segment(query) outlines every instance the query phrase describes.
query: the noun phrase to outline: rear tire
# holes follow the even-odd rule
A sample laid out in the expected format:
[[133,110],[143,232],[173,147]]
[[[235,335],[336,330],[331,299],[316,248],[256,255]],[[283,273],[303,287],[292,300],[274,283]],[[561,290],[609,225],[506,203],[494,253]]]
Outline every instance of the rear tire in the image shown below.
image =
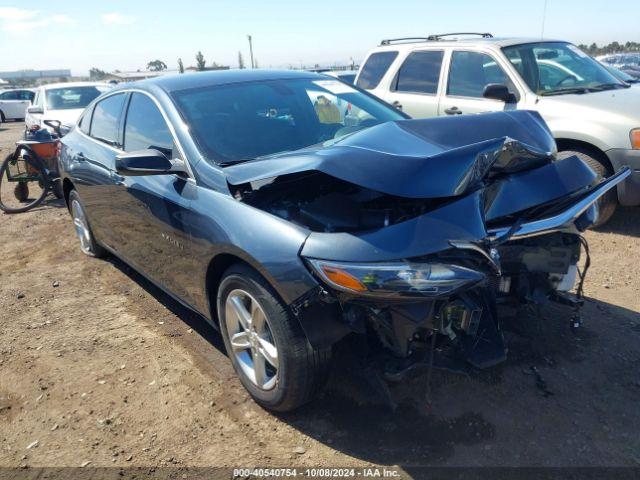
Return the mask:
[[[314,398],[326,381],[331,357],[331,348],[319,349],[312,347],[297,321],[266,280],[253,269],[243,264],[237,264],[230,267],[224,274],[218,291],[217,304],[217,312],[224,343],[233,366],[243,385],[257,403],[269,410],[282,412],[296,409]],[[234,302],[243,297],[242,304],[253,320],[253,311],[263,312],[267,326],[267,338],[276,351],[277,369],[271,363],[267,363],[271,381],[264,382],[266,388],[261,388],[256,380],[261,377],[250,368],[261,358],[256,350],[260,351],[261,339],[251,341],[251,332],[246,339],[246,345],[242,345],[243,340],[238,341],[238,336],[251,331],[241,325]],[[248,325],[254,325],[261,322],[251,320]],[[235,334],[234,347],[231,343],[231,338]],[[253,335],[261,336],[255,329]],[[259,308],[255,307],[253,301],[258,304]]]
[[100,258],[106,256],[108,252],[96,241],[90,226],[84,207],[76,190],[72,190],[69,195],[69,209],[72,216],[77,235],[80,241],[80,247],[82,252],[89,256]]
[[[600,178],[605,178],[613,174],[613,172],[605,161],[597,156],[591,151],[587,149],[576,148],[573,150],[565,150],[558,153],[558,159],[562,159],[575,155],[588,165]],[[598,209],[598,218],[591,228],[597,228],[606,224],[614,214],[618,204],[617,193],[617,189],[613,188],[600,198],[597,203]]]
[[51,184],[51,189],[55,197],[60,200],[64,198],[64,193],[62,185],[62,180],[58,178],[58,179],[53,180]]

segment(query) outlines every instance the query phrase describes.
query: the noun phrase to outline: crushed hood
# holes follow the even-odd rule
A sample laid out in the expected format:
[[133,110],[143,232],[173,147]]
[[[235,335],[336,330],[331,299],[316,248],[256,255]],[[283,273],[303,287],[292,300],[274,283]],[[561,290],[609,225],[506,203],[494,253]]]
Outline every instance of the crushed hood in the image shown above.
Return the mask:
[[421,120],[402,120],[384,123],[352,134],[326,147],[317,147],[275,155],[224,168],[228,182],[233,186],[288,174],[317,171],[366,188],[390,195],[411,198],[438,198],[462,195],[479,180],[485,177],[535,168],[552,161],[556,145],[548,128],[538,113],[527,111],[511,111],[459,117],[443,117]]

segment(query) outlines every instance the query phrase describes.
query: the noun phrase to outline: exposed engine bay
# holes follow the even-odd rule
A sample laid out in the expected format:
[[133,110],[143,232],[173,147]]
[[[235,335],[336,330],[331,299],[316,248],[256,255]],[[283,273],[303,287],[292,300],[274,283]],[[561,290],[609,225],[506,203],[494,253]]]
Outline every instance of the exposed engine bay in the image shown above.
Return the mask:
[[253,182],[235,190],[235,195],[237,199],[316,232],[353,232],[386,227],[423,214],[446,203],[447,199],[413,199],[384,194],[317,172],[307,172],[273,178],[268,182]]
[[597,215],[596,200],[630,174],[624,170],[603,181],[576,156],[556,161],[554,141],[542,119],[536,113],[516,112],[468,116],[465,136],[451,129],[448,119],[421,121],[391,122],[358,132],[328,147],[288,153],[229,167],[227,179],[234,198],[297,225],[310,232],[299,254],[319,285],[290,306],[311,342],[327,346],[348,335],[362,335],[374,351],[384,352],[385,358],[393,358],[388,375],[396,378],[419,364],[458,370],[489,367],[505,360],[508,350],[503,337],[505,311],[554,301],[572,308],[566,324],[578,327],[584,277],[589,267],[588,245],[580,234],[593,223]]

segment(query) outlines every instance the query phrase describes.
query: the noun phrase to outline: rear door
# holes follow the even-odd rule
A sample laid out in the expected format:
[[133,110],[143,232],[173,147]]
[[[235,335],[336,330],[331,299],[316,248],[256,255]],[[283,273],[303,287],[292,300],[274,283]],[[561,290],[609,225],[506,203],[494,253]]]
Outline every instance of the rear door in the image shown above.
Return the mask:
[[67,148],[67,155],[72,159],[74,184],[79,193],[90,221],[90,225],[99,241],[112,249],[117,250],[119,240],[115,228],[119,222],[114,204],[118,178],[114,174],[116,156],[121,152],[121,135],[120,130],[124,105],[127,97],[127,93],[118,93],[107,97],[96,104],[92,112],[85,112],[78,129],[73,132],[73,136],[66,135],[64,141]]
[[451,54],[445,80],[446,84],[441,95],[438,111],[439,115],[451,115],[508,110],[517,108],[516,104],[510,104],[497,100],[483,98],[483,92],[486,85],[496,83],[506,85],[519,101],[520,94],[500,63],[490,53],[476,51],[455,49]]
[[406,57],[395,74],[383,98],[388,102],[401,109],[406,113],[415,118],[424,118],[437,116],[439,99],[438,95],[445,51],[441,49],[426,49],[413,51]]

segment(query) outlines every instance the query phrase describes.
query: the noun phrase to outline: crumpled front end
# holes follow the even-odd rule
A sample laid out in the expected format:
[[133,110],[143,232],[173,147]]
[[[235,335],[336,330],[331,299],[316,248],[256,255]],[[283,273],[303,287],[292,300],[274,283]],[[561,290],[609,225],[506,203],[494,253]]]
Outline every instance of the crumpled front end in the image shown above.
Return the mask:
[[[577,156],[556,161],[554,141],[540,116],[530,112],[510,112],[449,119],[397,122],[368,129],[324,149],[280,156],[231,168],[228,181],[236,199],[310,229],[300,254],[320,286],[291,305],[312,343],[330,343],[350,333],[365,335],[372,345],[398,359],[397,372],[405,371],[439,351],[441,366],[458,369],[462,364],[485,368],[506,359],[507,347],[502,336],[502,311],[517,306],[557,301],[573,306],[577,311],[586,268],[579,269],[581,253],[587,246],[581,234],[597,217],[596,200],[628,176],[628,169],[602,181]],[[323,331],[323,317],[339,318]],[[577,287],[578,297],[566,293]]]

